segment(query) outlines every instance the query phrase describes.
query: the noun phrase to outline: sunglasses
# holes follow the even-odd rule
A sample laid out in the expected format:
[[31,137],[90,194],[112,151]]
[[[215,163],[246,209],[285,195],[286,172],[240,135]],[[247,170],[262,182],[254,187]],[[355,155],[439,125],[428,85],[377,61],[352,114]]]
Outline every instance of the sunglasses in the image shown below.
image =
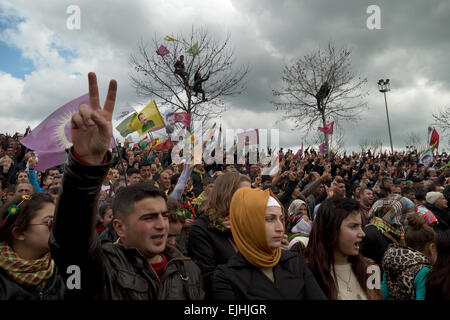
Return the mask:
[[32,224],[28,224],[31,225],[43,225],[47,226],[49,230],[51,230],[53,226],[54,221],[52,220],[54,219],[49,219],[46,223]]

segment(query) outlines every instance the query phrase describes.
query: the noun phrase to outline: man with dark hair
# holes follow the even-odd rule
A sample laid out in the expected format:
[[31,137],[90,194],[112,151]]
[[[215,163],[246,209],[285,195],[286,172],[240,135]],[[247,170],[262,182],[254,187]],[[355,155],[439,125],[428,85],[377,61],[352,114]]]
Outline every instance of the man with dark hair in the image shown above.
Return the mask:
[[409,199],[414,202],[416,202],[416,190],[414,188],[410,187],[407,187],[402,190],[402,196],[403,196]]
[[175,74],[179,75],[182,79],[186,87],[188,85],[188,81],[187,76],[188,78],[188,73],[185,72],[184,57],[184,55],[180,55],[179,60],[178,59],[174,65],[175,69]]
[[115,197],[115,196],[120,188],[125,187],[127,186],[126,182],[124,178],[120,178],[116,180],[111,187],[110,191],[110,195],[108,195],[112,198]]
[[[71,134],[73,145],[69,152],[64,172],[63,189],[55,217],[54,227],[50,236],[50,245],[51,255],[57,266],[63,270],[76,266],[79,276],[79,283],[66,292],[66,298],[130,300],[165,300],[204,299],[204,292],[199,268],[188,258],[172,246],[166,245],[169,227],[166,195],[161,191],[146,184],[136,184],[119,190],[113,205],[113,227],[120,239],[114,243],[108,242],[101,244],[96,233],[95,227],[99,193],[101,189],[101,184],[111,165],[112,156],[108,150],[112,133],[112,118],[117,87],[116,81],[111,81],[104,108],[100,107],[95,73],[89,73],[90,105],[82,104],[72,116],[71,123]],[[71,273],[63,273],[66,283],[73,281]]]
[[146,162],[141,162],[139,165],[139,170],[141,178],[141,182],[151,182],[153,178],[152,176],[150,167],[151,167],[150,163]]
[[133,167],[132,167],[127,170],[127,177],[128,185],[130,186],[136,184],[140,182],[141,176],[139,170]]
[[141,112],[140,114],[139,112],[138,118],[142,125],[141,132],[145,133],[146,132],[151,129],[151,128],[155,126],[154,121],[150,120],[147,120],[145,114]]
[[402,192],[401,193],[401,188],[400,184],[394,184],[391,188],[391,193],[394,194],[399,194],[399,196]]
[[383,196],[384,197],[393,193],[391,189],[393,185],[393,179],[390,177],[386,176],[382,178],[381,185],[380,190],[381,188],[381,193]]
[[359,195],[360,197],[359,201],[362,213],[363,213],[363,226],[364,226],[369,222],[368,217],[368,215],[374,201],[374,196],[373,191],[369,188],[361,188]]
[[261,182],[261,187],[263,188],[267,186],[270,186],[272,183],[272,177],[269,175],[262,175]]
[[34,188],[32,184],[28,182],[17,183],[15,190],[15,195],[32,195],[34,192]]
[[57,174],[53,176],[53,180],[49,187],[49,189],[52,188],[57,188],[62,186],[62,181],[63,175],[61,174]]

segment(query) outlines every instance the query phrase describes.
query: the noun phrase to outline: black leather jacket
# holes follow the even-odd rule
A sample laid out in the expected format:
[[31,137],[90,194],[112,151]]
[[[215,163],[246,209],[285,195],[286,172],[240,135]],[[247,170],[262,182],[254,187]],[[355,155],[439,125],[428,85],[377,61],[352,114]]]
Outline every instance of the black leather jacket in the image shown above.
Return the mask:
[[204,299],[204,294],[202,281],[199,268],[188,258],[183,256],[175,247],[167,246],[164,253],[169,260],[161,281],[144,257],[134,248],[126,248],[120,244],[115,244],[108,242],[101,244],[95,229],[96,214],[95,209],[101,186],[101,182],[106,174],[110,166],[111,154],[108,152],[108,163],[97,166],[84,165],[75,158],[70,150],[64,173],[63,184],[63,192],[60,198],[56,213],[54,227],[50,237],[50,248],[52,256],[58,266],[64,270],[71,265],[76,265],[80,268],[81,288],[67,291],[66,299],[131,299],[135,300],[154,299]]
[[326,300],[326,297],[303,259],[298,253],[289,251],[282,250],[282,254],[279,262],[273,269],[275,282],[272,282],[260,269],[250,264],[239,252],[230,258],[226,265],[220,265],[216,270],[214,274],[213,291],[213,297],[217,300]]
[[59,273],[56,266],[53,275],[50,277],[45,286],[40,292],[34,287],[30,287],[20,284],[8,275],[6,271],[0,268],[0,300],[59,300],[64,299],[65,285],[62,277]]

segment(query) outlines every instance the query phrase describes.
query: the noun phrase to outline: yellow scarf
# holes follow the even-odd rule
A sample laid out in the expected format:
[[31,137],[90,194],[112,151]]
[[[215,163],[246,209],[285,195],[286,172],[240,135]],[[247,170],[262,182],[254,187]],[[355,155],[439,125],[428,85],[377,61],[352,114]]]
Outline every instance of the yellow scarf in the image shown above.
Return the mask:
[[271,249],[267,243],[265,227],[265,218],[266,206],[270,195],[277,199],[269,189],[264,190],[248,188],[239,188],[233,196],[230,207],[231,229],[233,237],[239,251],[249,263],[259,268],[271,268],[277,265],[281,256],[281,248]]

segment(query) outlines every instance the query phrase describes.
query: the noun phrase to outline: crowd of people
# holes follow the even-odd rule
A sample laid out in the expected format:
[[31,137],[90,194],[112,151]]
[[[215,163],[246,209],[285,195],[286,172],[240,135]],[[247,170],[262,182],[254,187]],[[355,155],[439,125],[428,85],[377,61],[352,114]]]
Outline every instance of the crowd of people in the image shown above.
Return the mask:
[[[89,73],[90,106],[82,105],[72,118],[71,131],[73,144],[65,164],[40,172],[35,170],[38,160],[35,154],[20,143],[23,135],[0,135],[0,179],[1,187],[0,228],[0,299],[98,299],[261,300],[435,300],[450,299],[450,213],[447,205],[450,194],[450,183],[447,153],[437,154],[429,167],[419,164],[418,152],[373,153],[369,151],[349,154],[321,154],[309,148],[300,156],[289,150],[279,150],[279,170],[273,175],[262,175],[264,164],[238,164],[174,164],[171,158],[171,150],[157,151],[150,146],[135,146],[126,142],[111,150],[109,144],[112,133],[111,121],[117,84],[111,81],[104,108],[99,105],[95,74]],[[74,288],[67,285],[71,273],[66,272],[71,265],[80,269],[80,284]]]

